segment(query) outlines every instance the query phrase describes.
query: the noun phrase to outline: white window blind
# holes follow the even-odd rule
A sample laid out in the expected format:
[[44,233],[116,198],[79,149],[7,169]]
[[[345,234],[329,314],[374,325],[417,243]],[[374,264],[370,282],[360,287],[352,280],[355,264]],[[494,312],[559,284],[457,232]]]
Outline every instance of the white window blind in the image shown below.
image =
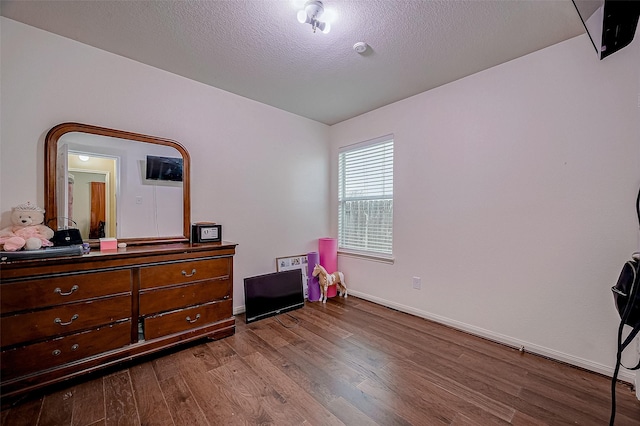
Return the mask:
[[339,184],[338,241],[340,249],[371,254],[392,255],[393,218],[393,135],[381,138],[341,148],[339,152]]

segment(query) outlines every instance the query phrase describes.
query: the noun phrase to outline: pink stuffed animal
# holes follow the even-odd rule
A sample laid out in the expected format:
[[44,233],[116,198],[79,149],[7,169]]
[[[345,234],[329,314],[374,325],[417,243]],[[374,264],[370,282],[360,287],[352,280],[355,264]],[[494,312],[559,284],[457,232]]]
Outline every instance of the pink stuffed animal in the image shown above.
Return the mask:
[[49,241],[54,235],[54,230],[43,224],[44,218],[44,210],[28,202],[12,208],[11,217],[12,226],[0,230],[0,244],[4,246],[4,251],[16,251],[25,248],[25,250],[36,250],[48,246],[53,246],[53,243]]

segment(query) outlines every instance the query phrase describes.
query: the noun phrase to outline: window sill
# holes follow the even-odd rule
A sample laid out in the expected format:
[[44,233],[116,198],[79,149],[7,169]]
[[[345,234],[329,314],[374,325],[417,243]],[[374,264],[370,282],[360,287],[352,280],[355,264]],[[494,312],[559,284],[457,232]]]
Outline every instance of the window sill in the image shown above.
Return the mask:
[[395,260],[393,256],[378,254],[365,253],[353,251],[338,250],[338,256],[342,256],[355,258],[383,263],[388,264],[394,264]]

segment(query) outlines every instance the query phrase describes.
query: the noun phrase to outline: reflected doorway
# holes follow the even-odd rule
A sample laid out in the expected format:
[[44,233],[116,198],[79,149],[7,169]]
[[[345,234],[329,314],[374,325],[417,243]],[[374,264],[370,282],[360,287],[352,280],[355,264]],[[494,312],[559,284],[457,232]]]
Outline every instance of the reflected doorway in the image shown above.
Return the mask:
[[116,187],[115,181],[118,168],[118,157],[104,157],[70,151],[68,157],[69,185],[68,208],[68,216],[72,221],[69,226],[76,225],[84,239],[92,239],[106,237],[116,237],[117,230]]

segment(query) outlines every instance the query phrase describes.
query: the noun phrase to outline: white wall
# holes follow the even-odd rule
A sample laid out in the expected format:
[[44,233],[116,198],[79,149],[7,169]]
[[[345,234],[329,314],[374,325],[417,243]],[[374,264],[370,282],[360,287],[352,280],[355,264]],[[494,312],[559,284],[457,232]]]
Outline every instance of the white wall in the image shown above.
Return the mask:
[[[339,266],[355,294],[470,331],[610,375],[614,363],[618,320],[610,291],[623,264],[638,246],[638,228],[634,205],[640,181],[639,41],[601,62],[585,35],[396,103],[331,127],[331,177],[337,176],[337,148],[390,133],[395,134],[394,205],[394,265],[339,256]],[[422,277],[422,290],[412,289],[413,276]],[[337,199],[335,178],[330,186],[332,201]],[[333,214],[332,228],[337,235],[337,217]],[[623,371],[627,381],[633,376]]]
[[2,215],[1,227],[7,226],[9,209],[28,200],[44,205],[44,139],[48,130],[59,123],[73,121],[167,138],[181,142],[190,153],[192,162],[192,185],[191,204],[193,221],[212,220],[223,224],[223,239],[239,243],[234,266],[234,308],[244,307],[243,277],[275,271],[275,258],[307,252],[317,247],[317,238],[328,235],[329,215],[326,206],[328,195],[328,126],[99,50],[2,17],[0,23],[1,36],[0,211]]

